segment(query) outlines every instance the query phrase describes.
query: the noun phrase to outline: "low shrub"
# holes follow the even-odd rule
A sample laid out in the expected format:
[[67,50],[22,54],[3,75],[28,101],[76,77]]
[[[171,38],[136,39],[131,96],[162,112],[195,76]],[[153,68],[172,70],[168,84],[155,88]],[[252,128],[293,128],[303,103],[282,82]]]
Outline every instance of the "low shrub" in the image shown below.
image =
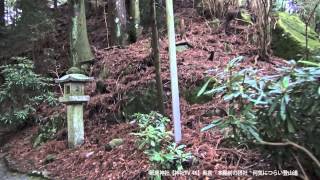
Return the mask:
[[[203,128],[202,132],[215,127],[225,130],[226,134],[231,134],[231,140],[264,145],[278,146],[283,148],[263,148],[273,155],[276,164],[281,164],[282,168],[288,167],[293,167],[293,162],[297,162],[295,167],[299,168],[302,163],[310,172],[314,176],[319,176],[320,163],[315,157],[320,157],[320,141],[317,139],[320,135],[320,70],[319,66],[307,67],[299,67],[294,61],[287,67],[277,68],[277,75],[259,76],[258,70],[252,68],[248,68],[238,71],[234,68],[244,57],[239,57],[230,61],[229,65],[224,72],[218,74],[218,78],[211,78],[198,93],[199,96],[203,94],[220,95],[225,101],[229,102],[227,109],[228,115],[223,118],[215,120],[209,125]],[[214,86],[209,88],[209,82],[214,82]],[[308,63],[310,66],[315,64]]]
[[184,151],[185,145],[177,145],[176,143],[172,143],[172,134],[170,131],[166,131],[166,127],[170,120],[160,114],[155,112],[151,112],[150,114],[135,114],[134,116],[136,120],[139,127],[139,133],[132,133],[139,138],[138,143],[139,149],[144,149],[145,154],[149,155],[150,162],[155,166],[153,167],[168,170],[184,170],[184,163],[188,161],[192,158],[192,154]]
[[0,67],[1,73],[4,78],[4,83],[0,87],[0,124],[5,125],[20,125],[26,122],[30,118],[32,113],[36,111],[36,107],[45,102],[51,104],[49,105],[54,105],[57,101],[53,94],[50,90],[51,84],[50,86],[51,79],[43,77],[34,73],[34,67],[32,62],[26,58],[14,58],[15,63],[13,64],[5,65]]

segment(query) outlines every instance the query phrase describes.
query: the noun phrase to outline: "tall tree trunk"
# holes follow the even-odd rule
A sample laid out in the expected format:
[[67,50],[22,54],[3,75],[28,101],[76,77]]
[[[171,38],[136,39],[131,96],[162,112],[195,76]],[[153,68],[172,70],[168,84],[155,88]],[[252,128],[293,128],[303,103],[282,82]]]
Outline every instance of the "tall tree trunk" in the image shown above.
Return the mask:
[[72,62],[73,67],[76,67],[80,68],[82,64],[84,64],[90,62],[94,59],[94,57],[91,51],[88,38],[87,32],[86,21],[85,8],[85,4],[84,0],[71,0],[71,4],[73,13],[72,16],[70,42],[70,46]]
[[130,16],[130,25],[129,38],[131,42],[136,42],[137,39],[139,35],[140,28],[140,13],[139,0],[130,0],[130,8],[129,12]]
[[114,45],[119,45],[121,46],[126,44],[128,37],[126,36],[128,36],[126,32],[127,28],[127,15],[125,3],[125,0],[109,0],[108,5],[108,12],[110,13],[109,18],[110,29],[111,35],[111,44]]
[[150,3],[151,3],[150,8],[151,6],[152,25],[152,48],[153,58],[155,66],[156,74],[156,82],[158,99],[158,103],[159,109],[161,114],[165,114],[165,110],[163,94],[163,87],[161,75],[161,67],[159,49],[159,36],[157,24],[157,18],[156,11],[155,0],[151,0]]
[[1,27],[5,26],[5,5],[4,0],[0,0],[0,27],[3,26]]

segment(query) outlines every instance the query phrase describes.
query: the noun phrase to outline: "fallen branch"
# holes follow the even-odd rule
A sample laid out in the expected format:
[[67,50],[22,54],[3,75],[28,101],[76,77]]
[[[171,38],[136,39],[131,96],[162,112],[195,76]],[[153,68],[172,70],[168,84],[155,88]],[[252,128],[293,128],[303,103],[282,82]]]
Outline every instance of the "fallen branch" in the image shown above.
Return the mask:
[[319,168],[320,170],[320,163],[318,159],[308,150],[302,146],[299,145],[291,141],[287,140],[284,142],[270,142],[262,141],[258,143],[263,145],[278,146],[292,146],[298,149],[299,149],[307,154],[316,164]]

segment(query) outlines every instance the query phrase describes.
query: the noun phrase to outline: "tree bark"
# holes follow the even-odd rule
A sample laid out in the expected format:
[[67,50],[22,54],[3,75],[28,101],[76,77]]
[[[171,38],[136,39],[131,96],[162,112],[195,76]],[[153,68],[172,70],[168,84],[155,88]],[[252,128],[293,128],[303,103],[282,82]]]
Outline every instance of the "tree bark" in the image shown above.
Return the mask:
[[110,28],[111,36],[111,44],[114,45],[118,45],[122,46],[126,44],[128,37],[126,36],[128,36],[126,32],[127,28],[127,15],[125,3],[125,0],[109,0],[108,9],[109,14],[110,12],[109,19]]
[[73,67],[77,67],[80,68],[82,64],[84,64],[90,62],[94,59],[94,57],[91,51],[88,38],[87,32],[86,21],[85,8],[85,4],[84,0],[71,0],[72,12],[73,12],[72,16],[70,42],[70,46],[72,62]]
[[139,35],[140,28],[140,13],[139,0],[130,0],[130,12],[129,10],[130,18],[130,25],[129,38],[131,42],[136,42],[137,39]]
[[152,51],[155,68],[156,74],[156,81],[158,100],[158,104],[160,112],[160,113],[164,115],[165,114],[165,110],[163,94],[163,87],[161,75],[161,66],[159,50],[159,36],[157,24],[157,18],[156,11],[155,0],[151,0],[150,3],[151,3],[150,8],[151,6],[152,25],[152,38],[151,42],[152,46]]
[[0,0],[0,27],[4,27],[5,25],[5,5],[4,0]]

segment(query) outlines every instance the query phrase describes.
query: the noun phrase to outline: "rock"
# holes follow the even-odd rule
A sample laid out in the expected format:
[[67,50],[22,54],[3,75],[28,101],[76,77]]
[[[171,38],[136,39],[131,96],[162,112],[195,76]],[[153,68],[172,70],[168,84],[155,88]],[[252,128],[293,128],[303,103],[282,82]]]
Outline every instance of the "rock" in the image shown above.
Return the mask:
[[[289,60],[292,59],[299,60],[305,52],[305,24],[298,16],[289,14],[281,11],[278,15],[279,18],[277,22],[276,27],[273,32],[272,43],[272,48],[276,56],[284,58]],[[308,45],[310,53],[315,52],[320,49],[320,43],[317,34],[314,30],[309,27],[308,34],[309,34]]]
[[108,151],[112,151],[110,150],[114,149],[123,144],[124,140],[123,142],[123,139],[119,138],[117,138],[112,140],[107,144],[105,146],[105,150]]
[[186,43],[182,44],[184,43],[180,44],[177,44],[176,47],[176,51],[178,52],[182,52],[187,50],[191,48],[191,46]]
[[56,155],[52,154],[48,154],[44,160],[44,163],[47,164],[52,162],[56,159]]
[[213,108],[215,109],[206,111],[204,115],[202,116],[205,117],[210,117],[215,116],[224,117],[228,115],[226,111],[224,109],[220,108]]
[[[50,176],[50,172],[46,170],[42,171],[39,171],[35,170],[30,173],[28,173],[29,177],[28,179],[38,179],[40,180],[51,179]],[[40,178],[37,178],[38,177]]]
[[148,86],[150,87],[143,88],[139,88],[133,91],[128,92],[127,96],[126,94],[126,99],[128,99],[124,105],[122,105],[122,113],[125,118],[129,118],[134,114],[138,112],[147,114],[151,112],[152,111],[157,111],[159,110],[158,105],[158,101],[157,92],[154,83]]

